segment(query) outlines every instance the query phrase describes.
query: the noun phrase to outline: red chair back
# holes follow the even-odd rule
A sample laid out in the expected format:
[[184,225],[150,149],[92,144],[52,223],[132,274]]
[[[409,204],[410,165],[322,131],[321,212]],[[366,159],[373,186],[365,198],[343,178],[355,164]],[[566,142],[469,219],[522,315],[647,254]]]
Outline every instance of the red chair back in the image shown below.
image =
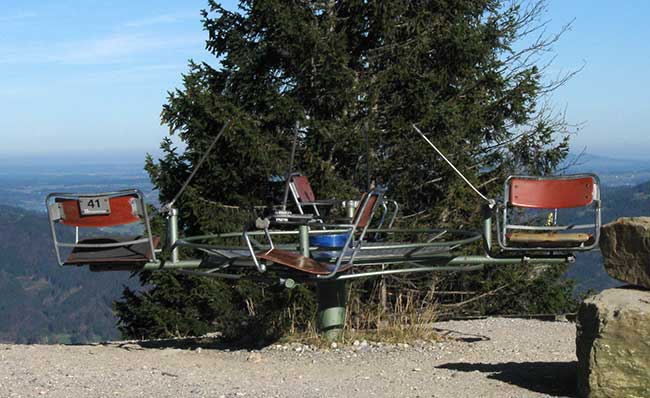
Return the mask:
[[[82,215],[78,200],[71,199],[58,199],[55,201],[61,205],[63,216],[59,221],[61,224],[78,227],[108,227],[133,223],[142,220],[138,214],[137,209],[137,195],[124,195],[126,196],[113,197],[109,198],[110,210],[110,214],[104,214]],[[89,196],[88,198],[80,198],[79,200],[92,200]]]
[[368,199],[368,194],[364,193],[360,201],[359,206],[356,210],[354,215],[354,219],[355,223],[358,222],[358,228],[365,228],[366,226],[371,220],[375,205],[376,205],[379,195],[375,193],[371,193]]
[[547,209],[560,208],[570,208],[586,206],[593,202],[594,198],[594,178],[589,177],[573,178],[538,179],[516,178],[509,179],[509,200],[512,205],[517,207]]
[[306,176],[296,175],[291,177],[293,183],[300,202],[315,202],[315,196],[308,179]]

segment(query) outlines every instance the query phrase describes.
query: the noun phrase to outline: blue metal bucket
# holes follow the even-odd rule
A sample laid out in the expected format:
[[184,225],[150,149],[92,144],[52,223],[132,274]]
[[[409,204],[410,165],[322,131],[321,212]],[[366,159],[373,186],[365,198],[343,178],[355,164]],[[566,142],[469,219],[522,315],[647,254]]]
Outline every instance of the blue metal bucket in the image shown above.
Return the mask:
[[314,235],[310,236],[309,240],[310,246],[314,246],[325,249],[326,248],[342,248],[347,240],[350,234],[327,234],[325,235]]
[[312,235],[309,239],[310,246],[318,248],[310,253],[313,258],[319,261],[332,261],[338,257],[350,234],[328,234],[326,235]]

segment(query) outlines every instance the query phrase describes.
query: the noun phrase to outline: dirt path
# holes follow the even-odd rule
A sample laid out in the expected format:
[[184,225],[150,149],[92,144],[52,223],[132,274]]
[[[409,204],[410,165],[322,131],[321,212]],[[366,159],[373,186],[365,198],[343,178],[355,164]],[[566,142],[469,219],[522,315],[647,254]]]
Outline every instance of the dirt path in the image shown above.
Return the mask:
[[38,346],[0,345],[0,397],[323,397],[523,397],[572,396],[575,382],[575,325],[570,323],[496,318],[492,319],[436,323],[435,327],[459,339],[453,341],[400,347],[360,343],[356,346],[327,350],[316,350],[300,345],[272,346],[257,352],[242,350],[230,351],[204,348],[196,345],[181,349],[171,342],[156,348],[144,348],[149,344],[122,343],[76,346]]

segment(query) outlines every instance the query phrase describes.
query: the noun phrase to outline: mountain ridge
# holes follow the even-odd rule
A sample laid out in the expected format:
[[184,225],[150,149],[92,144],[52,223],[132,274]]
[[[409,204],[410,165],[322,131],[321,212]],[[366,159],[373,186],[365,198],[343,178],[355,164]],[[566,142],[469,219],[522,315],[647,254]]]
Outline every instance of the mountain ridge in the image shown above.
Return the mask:
[[0,205],[0,282],[0,341],[24,343],[78,343],[119,338],[111,308],[112,301],[120,295],[124,285],[138,286],[136,282],[123,273],[92,273],[86,269],[61,268],[57,266],[46,215],[7,205]]

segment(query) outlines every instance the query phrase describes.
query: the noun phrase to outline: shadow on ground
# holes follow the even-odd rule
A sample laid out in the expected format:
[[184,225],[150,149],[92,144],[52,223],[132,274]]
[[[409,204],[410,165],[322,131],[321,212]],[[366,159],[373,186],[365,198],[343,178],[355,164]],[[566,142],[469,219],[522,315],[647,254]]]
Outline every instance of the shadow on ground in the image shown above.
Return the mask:
[[433,330],[437,333],[442,337],[464,342],[467,343],[473,343],[481,341],[487,341],[491,340],[488,336],[477,334],[463,332],[453,329],[433,327]]
[[474,372],[489,373],[488,378],[511,384],[536,392],[556,396],[576,396],[576,370],[577,362],[524,362],[518,363],[514,362],[490,364],[486,363],[449,363],[436,366],[440,368],[464,372]]
[[172,349],[194,350],[199,348],[225,351],[246,350],[258,350],[275,343],[275,341],[261,342],[250,339],[242,339],[238,341],[226,341],[218,337],[189,337],[187,338],[157,339],[150,340],[120,341],[103,342],[86,344],[77,344],[83,346],[108,346],[122,348],[128,350],[155,349],[174,348]]

